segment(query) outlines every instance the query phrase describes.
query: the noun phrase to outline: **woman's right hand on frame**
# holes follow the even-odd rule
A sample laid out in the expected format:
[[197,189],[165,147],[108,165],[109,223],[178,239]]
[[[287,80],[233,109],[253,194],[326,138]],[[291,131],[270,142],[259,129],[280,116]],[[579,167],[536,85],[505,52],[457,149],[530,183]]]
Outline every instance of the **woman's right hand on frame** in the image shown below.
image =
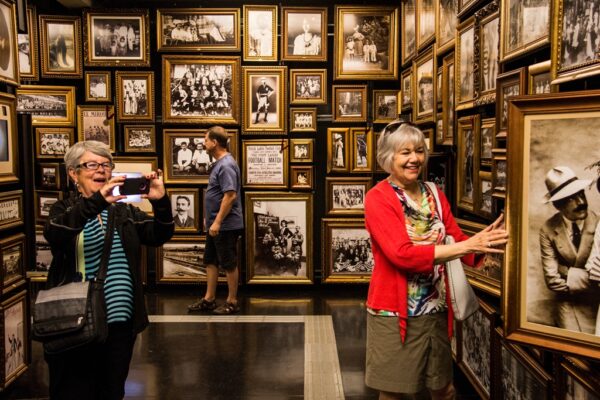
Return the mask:
[[464,242],[469,245],[468,246],[471,252],[482,253],[498,253],[500,254],[504,253],[504,248],[508,241],[508,233],[504,228],[499,228],[502,224],[504,218],[504,214],[501,214],[499,218],[490,225]]

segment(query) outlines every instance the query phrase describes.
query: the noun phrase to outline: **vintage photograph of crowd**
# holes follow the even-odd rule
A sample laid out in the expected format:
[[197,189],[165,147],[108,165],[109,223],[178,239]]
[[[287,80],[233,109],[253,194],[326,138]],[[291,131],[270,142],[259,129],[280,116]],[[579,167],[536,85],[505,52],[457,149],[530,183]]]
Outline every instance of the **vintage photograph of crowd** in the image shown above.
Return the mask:
[[72,133],[58,129],[44,128],[37,128],[36,131],[38,151],[37,153],[38,157],[63,157],[72,143]]
[[155,137],[155,127],[151,124],[146,126],[124,126],[125,138],[125,147],[127,152],[153,152],[156,150]]
[[121,16],[108,17],[92,16],[92,39],[90,42],[93,47],[92,53],[94,58],[99,59],[103,58],[112,59],[116,58],[129,59],[138,59],[142,57],[143,51],[140,46],[142,40],[139,35],[142,33],[141,20],[139,17]]
[[355,228],[353,229],[333,228],[331,231],[331,242],[326,244],[330,249],[333,259],[331,274],[354,274],[358,273],[369,274],[372,272],[374,264],[370,239],[366,229]]
[[[323,74],[295,73],[298,71],[292,71],[292,93],[295,99],[304,103],[320,103],[326,95],[324,90],[323,81]],[[291,102],[295,102],[293,98]]]
[[491,339],[492,328],[490,319],[484,315],[484,311],[481,309],[462,322],[461,334],[462,346],[462,361],[467,367],[469,371],[477,382],[480,389],[483,389],[486,395],[490,395],[492,377],[491,370],[491,357],[492,352]]
[[114,116],[114,106],[77,106],[78,114],[78,136],[80,140],[94,140],[99,141],[109,146],[111,151],[115,151],[115,124],[114,117],[109,118],[110,114]]
[[366,187],[365,185],[339,184],[331,184],[332,198],[332,210],[364,210],[365,191]]
[[17,106],[16,111],[19,113],[31,113],[33,119],[37,116],[42,116],[46,118],[67,118],[67,95],[35,94],[19,94],[17,97]]

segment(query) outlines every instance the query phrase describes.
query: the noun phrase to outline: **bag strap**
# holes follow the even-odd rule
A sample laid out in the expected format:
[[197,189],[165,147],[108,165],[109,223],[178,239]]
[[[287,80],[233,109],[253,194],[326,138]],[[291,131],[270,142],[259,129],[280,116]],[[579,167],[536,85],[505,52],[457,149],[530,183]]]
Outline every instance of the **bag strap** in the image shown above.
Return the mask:
[[437,208],[440,221],[443,223],[443,212],[439,195],[437,187],[433,182],[427,181],[425,183],[432,193],[435,199]]
[[114,234],[114,206],[109,206],[108,213],[107,222],[107,226],[105,236],[103,251],[101,258],[99,269],[97,274],[95,280],[102,284],[103,284],[106,278],[108,266],[108,259],[110,255]]

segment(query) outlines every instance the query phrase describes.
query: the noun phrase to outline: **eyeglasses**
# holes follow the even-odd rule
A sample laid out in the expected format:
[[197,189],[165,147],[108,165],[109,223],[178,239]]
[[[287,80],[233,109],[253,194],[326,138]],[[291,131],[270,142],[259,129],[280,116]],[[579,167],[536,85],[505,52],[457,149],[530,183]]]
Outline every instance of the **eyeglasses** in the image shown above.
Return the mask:
[[85,162],[77,165],[76,168],[82,168],[88,170],[96,171],[101,166],[106,170],[111,170],[113,169],[115,165],[113,163],[109,162],[100,163],[91,161],[89,162]]

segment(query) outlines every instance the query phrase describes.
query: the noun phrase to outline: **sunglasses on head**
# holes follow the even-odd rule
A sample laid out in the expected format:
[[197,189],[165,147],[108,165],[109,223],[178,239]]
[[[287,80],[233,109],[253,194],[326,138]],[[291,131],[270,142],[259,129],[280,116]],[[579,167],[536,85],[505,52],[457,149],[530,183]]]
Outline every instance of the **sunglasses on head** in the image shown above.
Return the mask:
[[418,126],[413,123],[408,121],[398,119],[391,122],[382,130],[382,135],[386,136],[394,132],[403,125],[407,125],[416,128]]

